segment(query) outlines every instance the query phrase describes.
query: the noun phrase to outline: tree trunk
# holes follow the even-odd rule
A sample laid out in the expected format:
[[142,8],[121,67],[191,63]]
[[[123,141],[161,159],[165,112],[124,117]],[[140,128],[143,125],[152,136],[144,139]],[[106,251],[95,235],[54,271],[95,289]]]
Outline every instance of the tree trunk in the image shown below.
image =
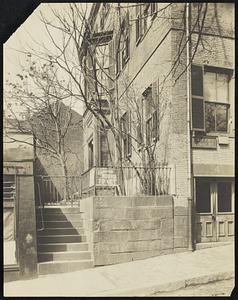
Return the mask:
[[69,185],[68,172],[66,164],[64,159],[60,158],[62,159],[60,159],[62,168],[63,182],[63,192],[64,190],[63,195],[64,199],[66,202],[70,201],[70,196]]

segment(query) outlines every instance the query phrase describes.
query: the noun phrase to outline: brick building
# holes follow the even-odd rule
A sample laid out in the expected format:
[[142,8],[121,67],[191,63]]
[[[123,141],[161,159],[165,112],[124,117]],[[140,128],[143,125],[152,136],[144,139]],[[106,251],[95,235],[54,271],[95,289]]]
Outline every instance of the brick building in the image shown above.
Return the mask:
[[[145,166],[153,161],[154,165],[170,172],[169,178],[155,175],[155,179],[152,183],[155,187],[149,194],[168,194],[173,196],[174,206],[174,229],[176,236],[173,247],[184,249],[201,242],[225,241],[232,240],[234,235],[234,44],[234,4],[230,3],[150,3],[144,4],[128,3],[93,3],[88,21],[92,30],[85,35],[82,45],[82,60],[85,64],[85,95],[101,118],[95,116],[90,108],[84,111],[84,186],[88,193],[100,195],[108,192],[109,186],[116,192],[122,187],[115,165],[122,164],[124,169],[124,187],[126,195],[134,195],[143,194],[142,186],[134,166]],[[117,147],[116,136],[105,121],[105,116],[113,122],[112,128],[121,132],[119,136],[121,148]],[[164,181],[168,182],[167,189],[163,189]],[[102,185],[108,191],[101,191]]]

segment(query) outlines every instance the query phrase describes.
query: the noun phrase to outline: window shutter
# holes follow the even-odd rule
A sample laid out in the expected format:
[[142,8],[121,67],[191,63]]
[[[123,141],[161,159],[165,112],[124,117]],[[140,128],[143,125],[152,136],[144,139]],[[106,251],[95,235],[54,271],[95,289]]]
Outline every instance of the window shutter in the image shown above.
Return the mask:
[[87,83],[88,89],[88,96],[90,96],[90,93],[91,95],[94,89],[94,84],[93,65],[92,58],[91,54],[88,53],[87,57],[86,70]]
[[194,96],[198,96],[203,97],[203,70],[202,66],[200,66],[192,65],[191,72],[192,91],[192,95]]
[[139,123],[136,128],[137,134],[137,143],[138,147],[141,146],[141,145],[143,141],[142,135],[142,131],[141,124]]
[[120,57],[120,33],[118,33],[120,32],[116,33],[115,37],[114,46],[114,53],[116,54],[114,54],[116,66],[116,74],[118,74],[120,72],[121,68],[120,69],[121,64]]
[[128,110],[126,114],[127,118],[127,127],[128,131],[127,138],[127,156],[130,156],[132,153],[132,145],[131,130],[131,112],[129,111]]
[[152,117],[152,137],[154,140],[158,140],[159,138],[159,111],[158,109],[154,111]]
[[157,80],[153,83],[152,84],[152,96],[154,109],[157,109],[159,104],[159,79]]
[[[115,76],[115,60],[114,51],[115,53],[114,48],[114,40],[112,39],[109,43],[109,73],[110,77],[114,78]],[[113,82],[109,77],[108,79],[108,83],[109,89],[112,89],[114,86]]]
[[141,34],[141,5],[140,3],[136,5],[136,23],[135,21],[136,27],[136,40],[137,42],[140,38]]
[[204,99],[192,98],[192,124],[193,130],[202,131],[206,130],[205,129],[205,122],[204,105]]
[[192,65],[191,70],[191,76],[192,96],[192,126],[193,130],[198,131],[205,131],[205,109],[204,105],[203,84],[203,68],[202,66]]

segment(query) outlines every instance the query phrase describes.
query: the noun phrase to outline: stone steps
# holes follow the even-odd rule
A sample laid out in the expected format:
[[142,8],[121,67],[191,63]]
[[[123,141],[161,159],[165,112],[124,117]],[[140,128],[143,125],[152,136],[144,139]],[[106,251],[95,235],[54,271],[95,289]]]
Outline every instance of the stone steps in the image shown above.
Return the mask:
[[[47,220],[49,221],[44,221],[44,227],[48,229],[53,228],[83,228],[83,221],[70,221],[70,222],[67,220],[53,221]],[[41,227],[41,221],[39,220],[37,224]]]
[[63,261],[80,260],[84,260],[91,259],[91,252],[87,251],[64,251],[62,252],[38,252],[38,260],[39,262],[54,261]]
[[71,251],[87,251],[88,249],[88,244],[86,243],[80,242],[82,243],[52,243],[42,244],[38,244],[38,251],[41,252],[52,252]]
[[[44,230],[39,230],[37,238],[38,242],[38,272],[40,275],[60,273],[69,272],[83,269],[93,267],[94,263],[92,259],[92,255],[89,249],[84,232],[82,216],[79,207],[48,207],[43,210]],[[38,228],[42,227],[39,211],[38,212]]]
[[77,228],[71,227],[73,228],[45,228],[45,230],[38,232],[38,236],[40,237],[41,236],[54,235],[58,236],[59,235],[78,235],[78,234],[82,236],[84,235],[84,229],[82,228]]
[[86,238],[85,236],[75,235],[51,235],[39,236],[38,234],[38,241],[40,244],[55,243],[73,243],[82,242],[86,242]]
[[[43,219],[45,221],[70,221],[68,222],[75,221],[81,221],[82,219],[82,214],[66,213],[68,214],[52,213],[46,212],[45,214],[44,212]],[[39,218],[41,217],[39,216],[38,216]]]

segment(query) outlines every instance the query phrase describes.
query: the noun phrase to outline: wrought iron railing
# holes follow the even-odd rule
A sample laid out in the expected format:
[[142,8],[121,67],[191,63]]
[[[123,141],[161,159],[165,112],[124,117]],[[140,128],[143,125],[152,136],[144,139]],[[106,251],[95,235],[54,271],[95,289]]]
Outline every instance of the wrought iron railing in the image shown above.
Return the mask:
[[171,167],[166,165],[159,165],[153,168],[138,166],[121,166],[94,167],[88,170],[81,175],[82,196],[97,195],[105,194],[113,192],[114,195],[137,195],[141,194],[144,195],[165,195],[170,193]]
[[78,204],[78,202],[81,197],[81,176],[67,176],[68,194],[68,199],[66,198],[65,191],[65,176],[59,175],[35,175],[35,181],[37,188],[36,197],[36,201],[38,206],[45,205],[59,205]]

